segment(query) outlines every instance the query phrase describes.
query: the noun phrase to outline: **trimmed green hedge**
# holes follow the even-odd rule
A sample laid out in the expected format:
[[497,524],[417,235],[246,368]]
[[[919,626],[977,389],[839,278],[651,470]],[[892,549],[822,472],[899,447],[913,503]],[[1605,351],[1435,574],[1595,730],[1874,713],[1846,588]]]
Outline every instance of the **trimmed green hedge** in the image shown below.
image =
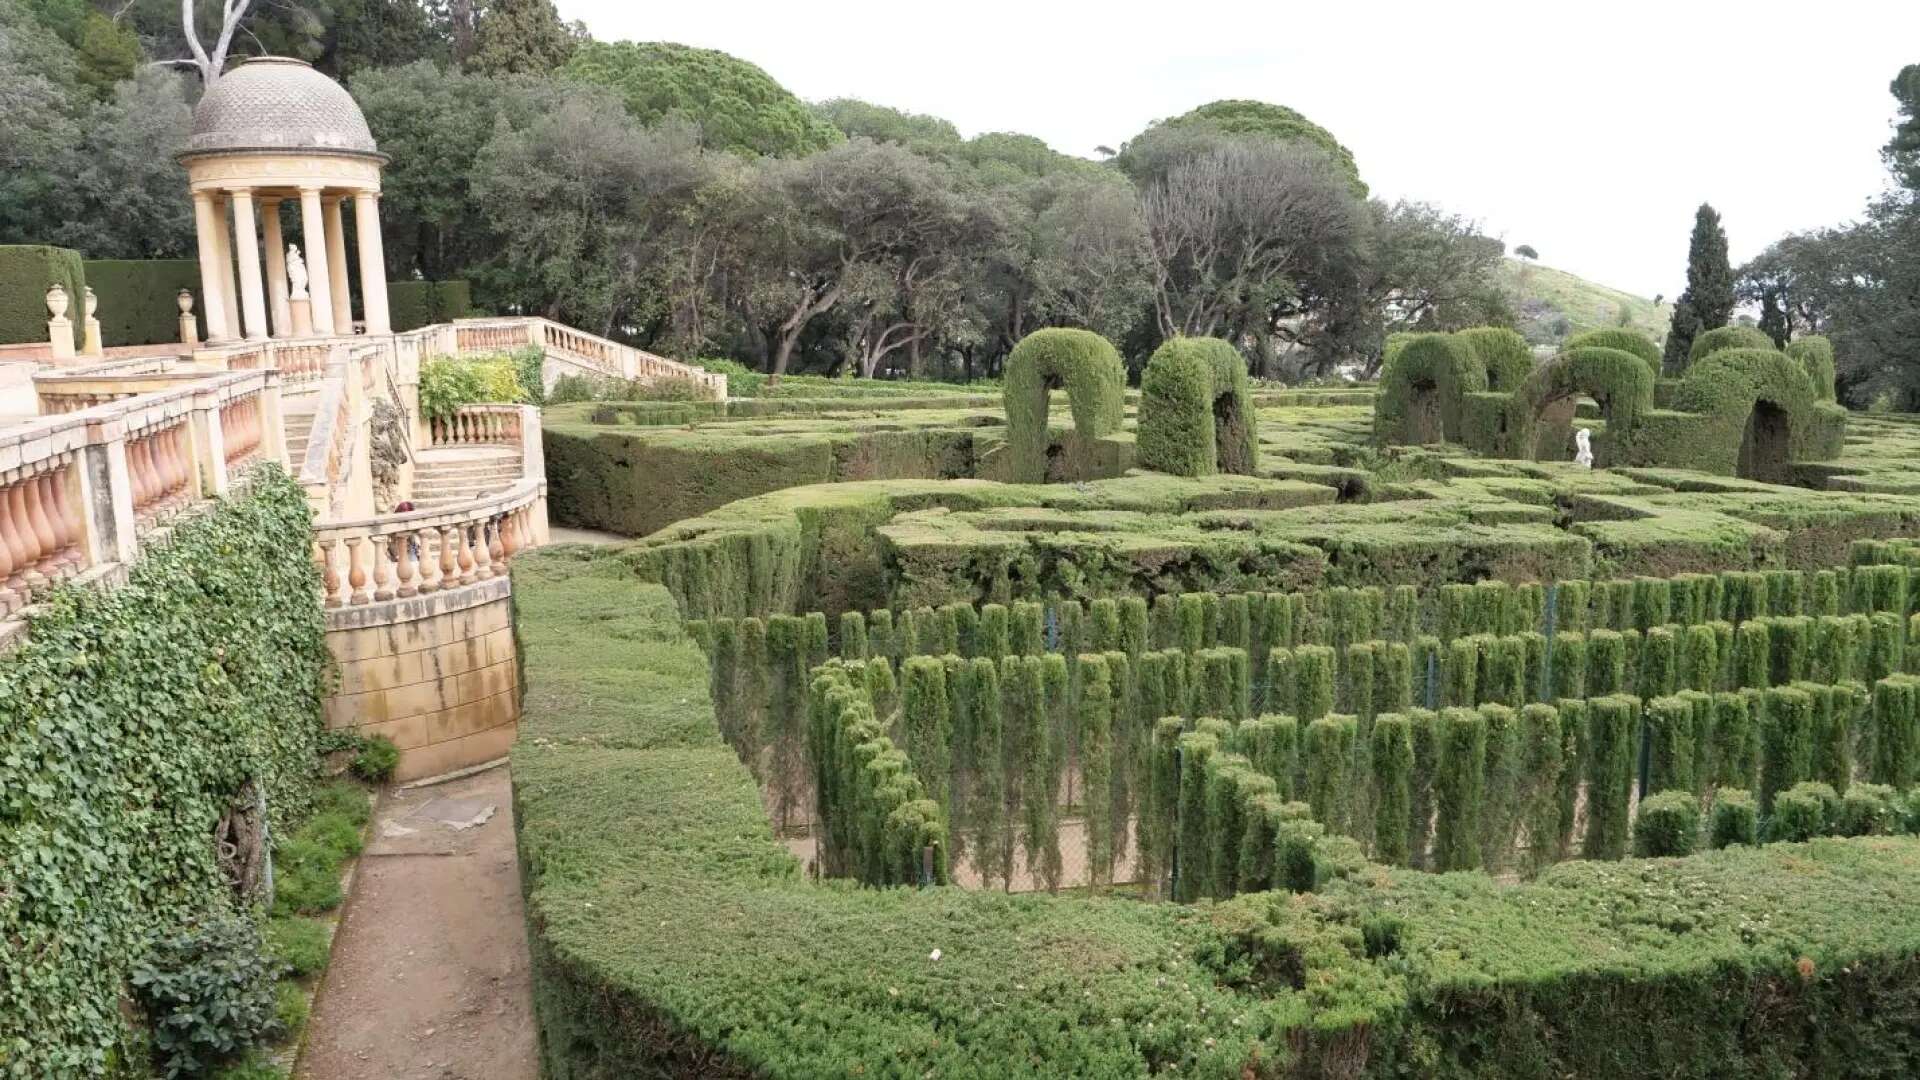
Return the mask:
[[403,332],[468,317],[471,310],[471,290],[469,282],[462,280],[434,282],[409,280],[387,283],[389,318],[394,332]]
[[88,260],[83,264],[87,283],[96,292],[103,344],[107,347],[172,343],[180,341],[178,295],[184,289],[195,296],[194,312],[200,341],[207,340],[198,264],[196,259],[161,259],[157,260]]
[[[771,833],[751,776],[715,734],[702,659],[664,590],[636,582],[614,562],[560,551],[522,555],[513,566],[528,691],[513,779],[544,1072],[550,1075],[819,1076],[858,1066],[876,1075],[1121,1077],[1175,1071],[1184,1076],[1905,1075],[1920,1059],[1920,1038],[1909,1024],[1881,1022],[1920,1010],[1920,931],[1908,916],[1920,902],[1920,842],[1897,836],[1740,848],[1682,859],[1554,866],[1532,885],[1504,887],[1481,875],[1372,870],[1319,882],[1316,894],[1254,893],[1208,907],[925,889],[868,890],[811,885]],[[1188,805],[1225,807],[1199,783]],[[1413,771],[1430,759],[1415,736]],[[1209,882],[1224,862],[1208,856]]]
[[76,350],[84,344],[85,317],[84,290],[87,283],[80,253],[68,249],[37,245],[0,245],[0,344],[45,343],[48,339],[48,311],[44,297],[51,284],[61,283],[70,299],[66,316],[72,320]]
[[1650,379],[1657,380],[1661,374],[1662,354],[1661,348],[1645,335],[1637,331],[1623,328],[1602,328],[1584,332],[1569,338],[1563,344],[1563,352],[1581,348],[1596,347],[1615,349],[1629,353],[1639,358],[1647,365]]
[[1488,390],[1488,371],[1476,355],[1457,336],[1446,334],[1419,334],[1400,348],[1382,370],[1375,414],[1375,438],[1379,443],[1419,445],[1462,439],[1464,396]]
[[1010,480],[1034,484],[1046,479],[1046,452],[1049,439],[1049,391],[1064,387],[1068,397],[1077,436],[1084,441],[1098,438],[1119,430],[1124,416],[1125,368],[1112,344],[1097,334],[1079,329],[1051,328],[1031,332],[1016,345],[1004,363],[1003,396],[1007,427],[1007,451],[1011,455]]
[[[1592,397],[1600,407],[1605,427],[1595,456],[1600,458],[1603,447],[1632,438],[1642,414],[1653,408],[1653,371],[1641,357],[1615,348],[1594,345],[1568,349],[1536,369],[1514,395],[1512,435],[1506,448],[1516,456],[1569,460],[1572,455],[1572,423],[1565,420],[1542,424],[1544,412],[1553,404],[1578,394]],[[1555,455],[1544,452],[1550,449],[1563,451]]]
[[1487,374],[1487,390],[1495,392],[1511,392],[1519,389],[1535,367],[1532,350],[1523,337],[1512,329],[1500,327],[1478,327],[1457,331],[1451,336],[1476,359]]
[[147,545],[121,586],[60,588],[43,605],[24,644],[0,658],[0,942],[0,1071],[23,1076],[85,1075],[106,1072],[123,1034],[124,982],[153,939],[232,902],[211,841],[216,822],[245,782],[262,784],[275,835],[287,836],[311,797],[329,664],[310,546],[310,514],[305,495],[283,471],[268,466],[251,473],[252,490],[175,526],[170,539]]
[[1136,456],[1141,467],[1182,476],[1255,473],[1258,460],[1257,419],[1249,399],[1245,361],[1231,344],[1216,338],[1173,338],[1162,344],[1152,355],[1142,373]]
[[1688,370],[1690,374],[1693,365],[1717,352],[1732,349],[1747,349],[1775,351],[1773,340],[1765,333],[1753,327],[1730,325],[1709,330],[1696,336],[1691,345],[1688,358]]
[[1816,400],[1831,402],[1836,399],[1836,375],[1834,351],[1830,339],[1821,335],[1812,335],[1790,342],[1785,350],[1787,356],[1799,363],[1813,384]]

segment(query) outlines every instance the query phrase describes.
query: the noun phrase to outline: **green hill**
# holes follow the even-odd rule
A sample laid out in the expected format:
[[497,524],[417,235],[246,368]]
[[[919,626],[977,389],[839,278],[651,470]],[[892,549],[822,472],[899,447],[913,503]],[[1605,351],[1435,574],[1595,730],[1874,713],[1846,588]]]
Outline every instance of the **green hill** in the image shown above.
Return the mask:
[[1671,303],[1656,304],[1651,300],[1594,283],[1570,273],[1516,258],[1507,258],[1501,270],[1502,283],[1512,297],[1519,319],[1518,328],[1531,344],[1556,346],[1568,336],[1596,328],[1627,325],[1648,334],[1657,342],[1664,340],[1672,315]]

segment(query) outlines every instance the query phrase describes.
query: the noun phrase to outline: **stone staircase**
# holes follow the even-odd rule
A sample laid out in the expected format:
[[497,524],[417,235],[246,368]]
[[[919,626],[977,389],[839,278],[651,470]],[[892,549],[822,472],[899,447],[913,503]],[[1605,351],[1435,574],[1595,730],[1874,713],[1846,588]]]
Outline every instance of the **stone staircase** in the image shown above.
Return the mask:
[[310,405],[303,411],[286,411],[282,418],[289,469],[297,476],[304,462],[315,418],[314,408]]
[[417,510],[437,509],[505,490],[521,479],[522,468],[521,453],[516,449],[497,446],[469,446],[428,448],[416,451],[412,501]]

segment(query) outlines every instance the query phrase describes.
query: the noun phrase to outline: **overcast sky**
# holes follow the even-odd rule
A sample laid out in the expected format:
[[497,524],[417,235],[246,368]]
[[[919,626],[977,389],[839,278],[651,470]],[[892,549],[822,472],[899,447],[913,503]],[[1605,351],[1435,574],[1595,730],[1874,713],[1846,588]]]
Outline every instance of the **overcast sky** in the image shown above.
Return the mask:
[[1541,261],[1641,295],[1679,292],[1694,208],[1705,199],[1722,211],[1736,264],[1786,232],[1851,219],[1886,180],[1878,149],[1888,138],[1894,110],[1887,86],[1904,63],[1920,62],[1920,0],[1665,0],[1616,0],[1603,4],[1328,0],[1320,4],[1185,2],[1065,4],[1037,0],[931,4],[883,0],[801,2],[557,0],[564,17],[583,20],[600,40],[666,40],[723,50],[754,62],[805,100],[847,96],[948,118],[966,135],[1005,129],[1039,136],[1061,151],[1092,157],[1098,145],[1117,146],[1151,122],[1219,98],[1253,98],[1289,105],[1333,132],[1352,152],[1374,195],[1431,201],[1476,218],[1494,235],[1539,249]]

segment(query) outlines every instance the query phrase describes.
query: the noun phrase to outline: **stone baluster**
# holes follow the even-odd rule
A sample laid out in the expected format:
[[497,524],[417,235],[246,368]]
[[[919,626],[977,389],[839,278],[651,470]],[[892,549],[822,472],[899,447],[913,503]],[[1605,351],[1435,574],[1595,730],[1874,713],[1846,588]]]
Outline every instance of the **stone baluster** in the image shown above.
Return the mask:
[[316,555],[321,567],[323,595],[323,606],[331,608],[340,606],[339,591],[341,580],[335,561],[335,554],[338,544],[337,540],[327,539],[316,542]]
[[504,533],[509,514],[502,514],[488,519],[491,530],[491,539],[488,551],[489,560],[497,574],[503,573],[507,556]]
[[488,536],[488,520],[484,518],[473,525],[473,541],[470,547],[474,580],[487,580],[494,576]]
[[12,484],[7,493],[14,534],[15,572],[21,584],[23,592],[29,596],[45,586],[45,577],[39,573],[38,565],[41,553],[37,531],[33,527],[29,506],[29,491],[33,485],[24,477]]
[[135,508],[137,513],[143,515],[153,498],[153,490],[149,465],[150,439],[142,436],[128,442],[128,461],[130,478],[132,482]]
[[47,501],[48,490],[45,481],[46,475],[44,471],[26,481],[28,519],[34,535],[37,549],[35,570],[46,580],[52,580],[57,571],[58,537],[49,513],[53,508]]
[[392,554],[396,567],[396,596],[403,598],[415,596],[419,590],[417,557],[415,553],[415,530],[407,528],[391,536]]
[[415,532],[419,552],[421,576],[419,590],[422,594],[442,590],[445,584],[441,567],[440,536],[438,530],[432,527],[422,527]]
[[73,568],[77,571],[86,566],[86,554],[83,547],[85,529],[81,501],[75,482],[79,466],[77,462],[67,466],[57,487],[63,512],[67,542],[71,545],[69,557]]
[[372,562],[372,598],[374,602],[386,602],[395,597],[394,575],[389,565],[392,560],[392,549],[391,536],[376,536],[370,538],[370,550]]
[[365,537],[352,536],[345,539],[348,556],[348,582],[350,590],[348,603],[352,605],[364,605],[370,601],[371,595],[368,589],[368,574],[362,554],[362,549],[368,545]]
[[457,530],[451,526],[442,526],[438,528],[439,552],[439,575],[438,582],[441,589],[449,589],[459,584],[459,566]]
[[12,523],[8,497],[5,489],[0,489],[0,616],[10,615],[24,605],[25,600],[19,589],[19,583],[17,579]]
[[471,526],[463,523],[454,528],[458,559],[458,583],[462,585],[472,584],[475,580],[475,564],[471,531]]

